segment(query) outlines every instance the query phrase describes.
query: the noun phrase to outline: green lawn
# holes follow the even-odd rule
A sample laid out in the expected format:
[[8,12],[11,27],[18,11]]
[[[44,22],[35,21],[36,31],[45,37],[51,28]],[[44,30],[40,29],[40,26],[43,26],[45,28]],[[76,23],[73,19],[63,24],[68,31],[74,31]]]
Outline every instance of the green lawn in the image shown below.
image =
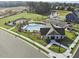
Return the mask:
[[65,30],[65,34],[68,39],[73,40],[75,39],[76,35],[74,32],[66,31]]
[[[13,31],[24,36],[29,38],[38,43],[44,46],[48,46],[47,45],[46,41],[42,40],[40,37],[40,35],[37,35],[37,34],[26,31],[24,32],[18,32],[16,29],[16,28],[11,31]],[[60,52],[59,51],[59,46],[55,45],[52,45],[49,49],[55,52],[59,53],[62,53],[66,51],[67,50],[61,47],[60,48]]]
[[64,16],[64,17],[71,11],[62,10],[58,10],[59,17],[60,16]]
[[45,16],[37,14],[24,12],[22,13],[10,16],[0,19],[0,26],[7,28],[10,28],[10,26],[7,26],[3,24],[6,22],[15,20],[19,18],[24,18],[28,19],[29,18],[35,21],[41,21],[46,19],[48,17],[46,16]]
[[44,40],[41,39],[39,34],[37,34],[30,32],[27,31],[23,32],[18,32],[16,28],[11,31],[13,31],[24,36],[29,38],[33,40],[34,41],[38,42],[38,43],[43,45],[44,46],[48,45],[47,44]]
[[72,22],[73,27],[77,33],[78,31],[79,33],[79,24],[73,24]]
[[78,46],[79,46],[79,40],[76,44],[76,46],[72,49],[71,53],[73,54]]
[[66,37],[61,41],[61,43],[68,47],[69,47],[76,37],[77,35],[75,33],[67,31],[65,31],[65,33]]
[[59,16],[61,21],[65,21],[65,16],[71,11],[62,10],[58,10],[58,14]]
[[[62,53],[66,51],[67,50],[63,48],[57,45],[53,45],[50,47],[48,48],[53,51],[58,53]],[[59,47],[60,47],[60,51],[59,52]]]

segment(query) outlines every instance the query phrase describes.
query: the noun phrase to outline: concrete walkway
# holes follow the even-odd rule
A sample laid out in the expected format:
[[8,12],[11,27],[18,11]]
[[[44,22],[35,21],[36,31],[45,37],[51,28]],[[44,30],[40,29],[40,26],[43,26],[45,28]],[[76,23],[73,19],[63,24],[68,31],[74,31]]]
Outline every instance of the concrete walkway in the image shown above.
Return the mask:
[[54,44],[51,42],[45,47],[48,48]]
[[50,40],[52,41],[45,47],[48,48],[52,45],[55,44],[62,47],[66,49],[67,49],[69,48],[59,43],[54,40]]
[[53,43],[66,49],[67,49],[69,48],[59,43],[54,40],[51,40],[52,44]]
[[67,48],[67,51],[63,54],[66,55],[70,55],[68,56],[73,57],[75,54],[74,55],[70,53],[72,49],[70,48],[73,48],[75,46],[79,39],[79,36],[76,37],[76,38],[70,46],[68,50]]
[[71,49],[72,48],[75,46],[79,39],[79,36],[77,36],[77,37],[73,42],[69,48]]

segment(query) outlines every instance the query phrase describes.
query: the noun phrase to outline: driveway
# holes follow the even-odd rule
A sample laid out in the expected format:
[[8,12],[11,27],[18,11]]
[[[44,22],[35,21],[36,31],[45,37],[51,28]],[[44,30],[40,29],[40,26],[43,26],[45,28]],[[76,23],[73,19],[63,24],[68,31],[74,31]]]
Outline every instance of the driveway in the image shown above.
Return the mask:
[[0,57],[3,58],[8,58],[6,57],[13,58],[47,58],[47,56],[37,50],[23,41],[22,39],[11,34],[2,30],[0,30]]

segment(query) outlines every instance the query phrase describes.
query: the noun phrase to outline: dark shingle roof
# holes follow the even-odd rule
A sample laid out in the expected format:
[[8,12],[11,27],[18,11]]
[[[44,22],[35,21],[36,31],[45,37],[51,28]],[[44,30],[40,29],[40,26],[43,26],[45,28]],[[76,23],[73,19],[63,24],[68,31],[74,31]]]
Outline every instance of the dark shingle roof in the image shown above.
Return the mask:
[[59,35],[59,33],[57,33],[54,31],[53,31],[49,34],[47,35]]
[[46,35],[50,29],[51,28],[40,28],[40,31],[41,35]]
[[74,14],[79,18],[79,10],[74,10],[73,13]]
[[67,23],[56,19],[49,19],[50,23],[58,26],[63,27],[66,25],[67,25]]
[[64,35],[65,35],[65,29],[63,28],[54,28],[59,34]]
[[65,35],[65,29],[63,28],[54,28],[54,30],[47,35]]

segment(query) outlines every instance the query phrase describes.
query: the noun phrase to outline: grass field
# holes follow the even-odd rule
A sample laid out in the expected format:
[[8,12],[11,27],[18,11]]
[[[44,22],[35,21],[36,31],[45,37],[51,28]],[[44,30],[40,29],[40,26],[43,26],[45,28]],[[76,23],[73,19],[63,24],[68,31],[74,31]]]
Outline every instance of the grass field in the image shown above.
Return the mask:
[[46,19],[47,17],[48,16],[38,15],[40,14],[36,14],[24,12],[19,14],[18,14],[11,16],[10,16],[0,19],[0,26],[7,28],[10,28],[10,26],[8,26],[4,25],[4,23],[9,21],[13,21],[19,18],[24,18],[29,19],[29,18],[35,21],[41,21]]
[[64,21],[65,20],[65,16],[71,11],[62,10],[58,10],[58,14],[60,18],[61,21]]
[[73,54],[79,45],[79,41],[78,41],[75,46],[75,48],[74,46],[71,52]]
[[70,11],[63,10],[59,10],[58,12],[59,16],[61,16],[65,17]]
[[77,35],[75,33],[67,31],[65,31],[66,38],[65,38],[61,41],[62,45],[63,43],[64,45],[69,47],[71,44],[75,39]]
[[79,32],[79,24],[72,24],[75,31],[78,32]]
[[[67,50],[63,48],[57,45],[53,45],[50,47],[48,48],[53,51],[58,53],[62,53],[66,51]],[[59,52],[59,47],[60,47],[60,51]]]
[[76,36],[77,35],[73,32],[67,31],[65,31],[65,34],[67,37],[68,38],[71,40],[74,40]]
[[[45,41],[41,39],[39,34],[35,34],[27,31],[28,32],[24,31],[26,32],[18,32],[16,29],[16,28],[11,31],[13,31],[24,36],[29,38],[38,43],[44,46],[48,46],[47,45],[46,41]],[[59,46],[57,45],[52,45],[49,49],[55,52],[59,53],[62,53],[66,51],[67,50],[61,47],[60,48],[60,52],[59,51]]]
[[43,40],[41,39],[39,34],[37,34],[30,32],[27,31],[23,32],[19,32],[16,28],[11,31],[13,31],[24,36],[29,38],[36,42],[37,42],[42,45],[45,46],[48,44]]

